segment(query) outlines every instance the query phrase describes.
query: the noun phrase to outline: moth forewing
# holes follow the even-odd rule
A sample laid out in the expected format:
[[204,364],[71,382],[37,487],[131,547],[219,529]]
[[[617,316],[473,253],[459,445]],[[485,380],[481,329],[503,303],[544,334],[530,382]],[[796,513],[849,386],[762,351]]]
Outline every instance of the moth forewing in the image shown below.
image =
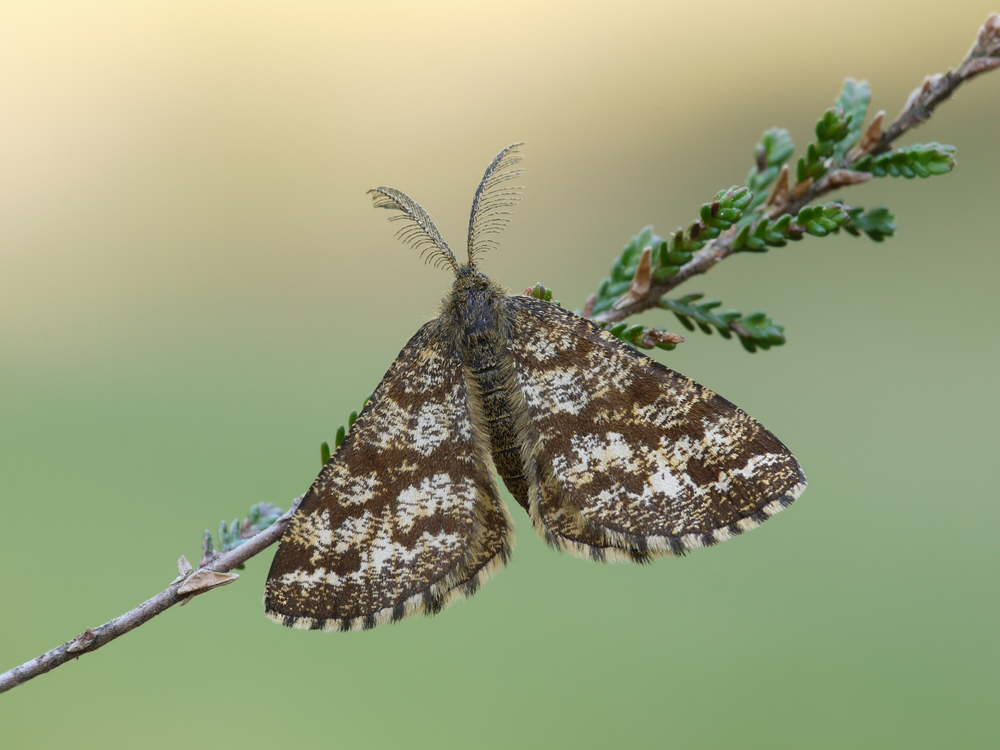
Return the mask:
[[529,296],[507,298],[517,344],[511,350],[532,423],[541,438],[534,458],[541,476],[537,502],[532,504],[533,519],[552,545],[599,559],[630,557],[639,561],[713,544],[752,528],[791,503],[805,488],[805,479],[795,458],[770,432],[727,400],[638,352],[586,319]]
[[265,592],[265,609],[272,619],[292,627],[330,630],[367,628],[417,612],[437,612],[457,596],[469,594],[508,557],[512,525],[492,480],[486,456],[469,423],[460,359],[436,320],[422,328],[401,352],[342,443],[321,472],[293,516],[272,563]]
[[519,192],[507,183],[520,172],[515,144],[496,155],[476,190],[469,223],[468,264],[460,266],[427,213],[407,195],[391,188],[375,188],[375,206],[398,211],[402,238],[454,270],[456,278],[437,318],[421,328],[397,357],[345,439],[322,470],[293,517],[272,563],[265,592],[266,614],[286,626],[323,630],[368,628],[418,612],[434,613],[458,597],[471,595],[488,575],[508,561],[514,527],[494,483],[490,463],[549,545],[597,560],[631,559],[640,562],[719,542],[756,526],[791,503],[805,488],[805,479],[795,458],[772,434],[730,402],[627,346],[592,322],[532,296],[510,296],[475,268],[476,256],[490,242],[482,237],[500,230]]

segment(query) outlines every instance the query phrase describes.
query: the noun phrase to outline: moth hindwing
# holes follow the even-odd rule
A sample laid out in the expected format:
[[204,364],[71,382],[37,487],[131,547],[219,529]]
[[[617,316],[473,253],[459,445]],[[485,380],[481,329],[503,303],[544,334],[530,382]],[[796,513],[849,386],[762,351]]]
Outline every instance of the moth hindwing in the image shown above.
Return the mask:
[[807,482],[795,458],[771,433],[729,401],[638,352],[588,320],[532,296],[510,296],[476,269],[477,257],[502,227],[518,193],[509,183],[519,175],[517,144],[504,149],[491,163],[477,189],[470,218],[467,263],[460,264],[425,211],[405,194],[390,188],[374,188],[375,206],[396,210],[403,239],[420,248],[429,260],[452,267],[456,278],[438,317],[422,327],[401,351],[343,441],[306,494],[283,537],[268,576],[264,601],[267,615],[286,626],[323,630],[368,628],[418,612],[435,613],[455,598],[468,596],[509,557],[515,529],[496,487],[490,463],[541,536],[553,547],[598,560],[629,559],[640,562],[717,543],[752,528],[795,501]]

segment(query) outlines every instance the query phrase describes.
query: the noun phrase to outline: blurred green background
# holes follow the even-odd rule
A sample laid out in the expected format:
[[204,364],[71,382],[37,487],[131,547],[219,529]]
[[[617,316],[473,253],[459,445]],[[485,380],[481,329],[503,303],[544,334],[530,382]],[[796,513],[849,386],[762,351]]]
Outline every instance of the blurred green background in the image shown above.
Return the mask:
[[[525,140],[524,203],[483,270],[516,292],[540,280],[570,307],[579,307],[625,242],[648,222],[664,233],[690,221],[718,189],[743,181],[762,130],[785,126],[801,148],[848,74],[871,81],[874,107],[893,116],[924,75],[957,65],[995,2],[581,2],[12,2],[0,4],[0,559],[0,670],[8,669],[134,606],[171,582],[180,553],[197,560],[201,532],[263,500],[288,506],[319,470],[319,446],[370,391],[406,340],[434,311],[452,281],[399,242],[364,190],[385,183],[421,201],[453,244],[461,246],[472,191],[492,155],[512,141]],[[955,173],[926,181],[883,180],[844,192],[853,204],[894,208],[900,229],[884,246],[848,237],[813,239],[760,256],[736,257],[681,289],[702,291],[746,312],[761,308],[787,327],[788,345],[750,356],[736,343],[698,334],[660,359],[746,408],[795,450],[811,482],[801,501],[764,527],[719,547],[647,566],[601,566],[550,552],[515,505],[520,540],[510,565],[475,596],[440,615],[348,635],[289,631],[264,619],[260,600],[271,551],[251,561],[238,583],[170,611],[120,640],[0,697],[0,742],[5,748],[342,747],[994,747],[1000,743],[996,451],[1000,439],[997,334],[1000,72],[972,82],[904,142],[939,140],[959,146]],[[644,320],[681,329],[666,313]]]

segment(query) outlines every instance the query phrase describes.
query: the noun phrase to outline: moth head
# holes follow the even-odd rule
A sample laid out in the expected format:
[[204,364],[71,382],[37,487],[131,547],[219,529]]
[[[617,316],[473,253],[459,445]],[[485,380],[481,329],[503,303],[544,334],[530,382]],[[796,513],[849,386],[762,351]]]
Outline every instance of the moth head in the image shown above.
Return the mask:
[[400,212],[390,217],[390,221],[399,221],[403,223],[396,236],[419,249],[426,262],[433,262],[435,266],[448,265],[459,276],[464,276],[459,272],[466,269],[474,275],[476,257],[497,243],[492,236],[500,232],[509,221],[511,207],[519,201],[522,187],[509,184],[521,175],[523,169],[516,166],[523,157],[517,150],[522,144],[515,143],[502,150],[490,163],[475,192],[470,215],[467,245],[468,251],[468,263],[460,265],[429,215],[418,203],[401,191],[387,187],[378,187],[368,191],[373,196],[374,206]]

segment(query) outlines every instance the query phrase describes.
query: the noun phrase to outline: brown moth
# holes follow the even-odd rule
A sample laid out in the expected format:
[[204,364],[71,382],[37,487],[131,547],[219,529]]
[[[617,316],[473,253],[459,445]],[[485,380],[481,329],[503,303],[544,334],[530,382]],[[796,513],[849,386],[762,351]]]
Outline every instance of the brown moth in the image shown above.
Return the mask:
[[515,203],[519,192],[508,184],[521,173],[516,143],[495,156],[474,194],[468,233],[468,263],[460,265],[426,212],[405,194],[385,186],[372,190],[376,206],[399,212],[391,218],[405,222],[399,235],[457,276],[437,318],[424,325],[403,348],[341,444],[304,497],[280,543],[267,580],[264,603],[267,616],[286,626],[321,630],[363,630],[419,612],[436,613],[456,598],[469,596],[509,558],[515,529],[492,476],[491,464],[541,536],[555,548],[600,561],[621,560],[645,561],[720,542],[753,528],[795,501],[807,484],[796,458],[770,432],[730,402],[635,350],[589,320],[532,296],[511,296],[477,269],[475,260],[507,221],[506,209]]

